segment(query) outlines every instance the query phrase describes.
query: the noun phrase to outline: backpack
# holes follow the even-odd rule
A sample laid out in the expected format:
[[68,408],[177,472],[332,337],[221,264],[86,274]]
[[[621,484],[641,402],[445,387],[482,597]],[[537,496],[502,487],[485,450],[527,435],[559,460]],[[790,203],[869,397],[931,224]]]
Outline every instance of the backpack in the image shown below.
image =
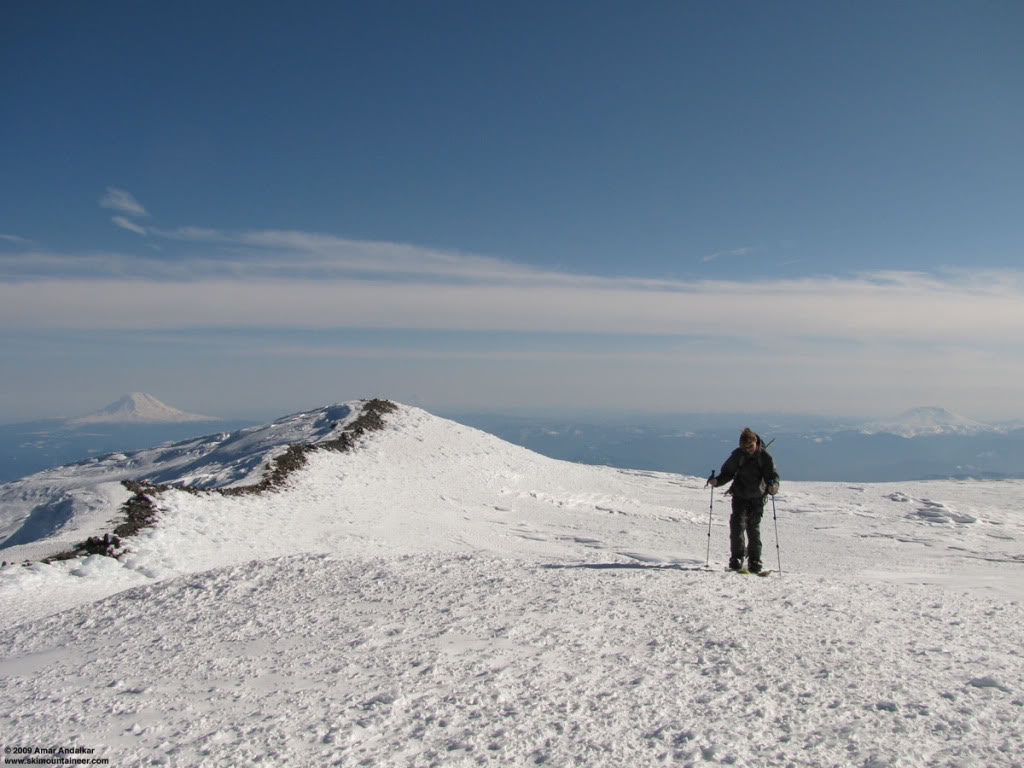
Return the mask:
[[[755,433],[759,447],[754,456],[758,464],[758,468],[762,476],[760,482],[760,488],[763,495],[767,495],[767,482],[763,476],[763,452],[775,441],[775,437],[766,443],[759,434]],[[746,460],[751,457],[744,452],[740,457],[736,472],[737,477]],[[731,495],[735,481],[735,478],[726,491],[724,495]]]

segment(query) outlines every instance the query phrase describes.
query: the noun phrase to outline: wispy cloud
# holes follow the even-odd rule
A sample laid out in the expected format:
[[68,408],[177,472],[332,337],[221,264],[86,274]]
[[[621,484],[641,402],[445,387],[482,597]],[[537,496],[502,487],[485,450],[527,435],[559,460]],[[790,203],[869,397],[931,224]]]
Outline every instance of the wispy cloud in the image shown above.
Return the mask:
[[149,214],[130,192],[117,188],[109,187],[99,202],[101,207],[118,211],[124,215],[114,215],[110,221],[118,227],[145,236],[149,233],[146,228],[134,220],[149,217]]
[[133,221],[122,216],[114,216],[112,219],[113,223],[119,227],[136,233],[144,236],[147,234],[147,230]]
[[15,235],[6,234],[0,233],[0,240],[1,240],[18,244],[28,244],[31,242],[25,238]]
[[[169,230],[151,227],[145,230],[148,234],[180,245],[175,259],[138,259],[139,276],[157,279],[200,279],[228,276],[239,279],[373,279],[472,282],[490,281],[551,282],[587,282],[591,277],[540,270],[493,257],[395,242],[354,240],[327,234],[284,230],[262,230],[231,232],[205,227],[188,226]],[[114,266],[120,275],[125,265],[122,259]]]
[[722,257],[738,257],[745,256],[751,253],[753,249],[749,247],[743,247],[734,249],[718,251],[704,256],[701,260],[706,263],[716,260]]
[[705,336],[718,339],[747,338],[775,344],[781,339],[840,339],[860,343],[885,342],[1014,343],[1024,335],[1024,280],[1020,274],[1005,274],[989,281],[971,276],[874,275],[851,279],[815,279],[745,283],[706,281],[668,290],[647,288],[598,277],[580,284],[501,281],[471,283],[448,281],[337,279],[210,279],[194,282],[136,279],[49,279],[0,284],[0,325],[9,328],[135,328],[390,328],[578,333],[619,333]]
[[141,205],[131,193],[125,190],[112,187],[108,187],[105,193],[101,198],[99,202],[101,207],[118,211],[131,216],[140,217],[146,217],[149,215],[145,208]]
[[226,231],[214,228],[184,227],[169,231],[140,227],[131,218],[118,216],[118,226],[162,239],[168,253],[115,254],[0,253],[0,323],[9,328],[79,328],[83,322],[97,328],[386,328],[676,335],[773,340],[788,338],[844,339],[860,343],[888,340],[994,343],[1024,338],[1024,272],[878,272],[850,277],[788,279],[676,281],[577,274],[538,269],[489,256],[389,242],[353,240],[327,234],[284,230]]
[[171,240],[205,242],[214,242],[231,239],[228,236],[215,229],[192,226],[185,226],[171,230],[153,229],[153,234]]
[[287,265],[291,269],[328,270],[341,276],[345,273],[391,277],[403,275],[422,278],[475,281],[531,280],[543,276],[555,277],[553,274],[492,257],[394,242],[353,240],[324,234],[274,230],[244,232],[234,238],[238,243],[261,251],[265,264]]

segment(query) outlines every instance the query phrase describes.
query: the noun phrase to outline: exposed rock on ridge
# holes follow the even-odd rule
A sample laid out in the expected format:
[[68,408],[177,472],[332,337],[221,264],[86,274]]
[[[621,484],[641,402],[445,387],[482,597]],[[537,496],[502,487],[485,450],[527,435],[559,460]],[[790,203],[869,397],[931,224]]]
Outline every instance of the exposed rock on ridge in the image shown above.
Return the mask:
[[396,410],[397,406],[391,401],[374,398],[363,403],[358,416],[334,439],[317,443],[293,444],[265,467],[263,478],[257,483],[241,487],[201,489],[126,479],[122,484],[134,494],[120,509],[126,520],[110,533],[92,537],[69,550],[46,558],[42,562],[70,559],[81,555],[96,554],[117,557],[124,553],[121,540],[157,523],[157,512],[153,497],[157,494],[173,490],[196,494],[216,493],[227,496],[256,495],[279,489],[293,472],[305,465],[307,453],[322,450],[349,452],[366,433],[384,428],[383,416]]

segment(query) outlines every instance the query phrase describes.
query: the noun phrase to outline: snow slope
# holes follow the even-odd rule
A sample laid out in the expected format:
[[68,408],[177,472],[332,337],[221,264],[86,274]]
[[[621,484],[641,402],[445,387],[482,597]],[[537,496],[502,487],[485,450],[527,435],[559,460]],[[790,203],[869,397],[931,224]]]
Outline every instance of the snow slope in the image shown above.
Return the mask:
[[230,433],[218,433],[130,453],[115,453],[48,470],[0,486],[0,558],[11,561],[42,558],[96,533],[130,495],[120,483],[125,480],[145,479],[150,482],[180,485],[196,488],[229,488],[253,484],[263,475],[265,466],[294,443],[322,443],[334,439],[358,416],[350,403],[337,405],[283,417],[267,425],[246,428]]
[[[0,569],[0,606],[7,621],[0,633],[0,731],[6,744],[72,743],[92,748],[118,765],[237,765],[258,760],[277,765],[797,765],[1019,765],[1024,741],[1024,666],[1020,646],[1024,519],[1016,509],[1023,483],[939,482],[872,485],[785,483],[778,499],[778,551],[770,508],[763,529],[766,563],[786,572],[764,579],[721,572],[727,552],[727,503],[692,477],[577,465],[547,459],[480,432],[402,405],[350,453],[314,452],[280,491],[257,496],[158,493],[159,524],[129,541],[131,551],[119,561],[103,557]],[[302,434],[321,417],[313,412],[292,420]],[[711,572],[704,569],[711,512]]]

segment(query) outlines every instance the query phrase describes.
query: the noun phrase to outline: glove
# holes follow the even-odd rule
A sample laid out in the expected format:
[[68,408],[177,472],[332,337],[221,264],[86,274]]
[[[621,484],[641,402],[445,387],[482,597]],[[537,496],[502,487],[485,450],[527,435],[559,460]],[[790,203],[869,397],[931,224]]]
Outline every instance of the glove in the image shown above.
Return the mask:
[[778,493],[779,485],[776,483],[771,483],[767,488],[767,493],[772,496],[774,496]]

